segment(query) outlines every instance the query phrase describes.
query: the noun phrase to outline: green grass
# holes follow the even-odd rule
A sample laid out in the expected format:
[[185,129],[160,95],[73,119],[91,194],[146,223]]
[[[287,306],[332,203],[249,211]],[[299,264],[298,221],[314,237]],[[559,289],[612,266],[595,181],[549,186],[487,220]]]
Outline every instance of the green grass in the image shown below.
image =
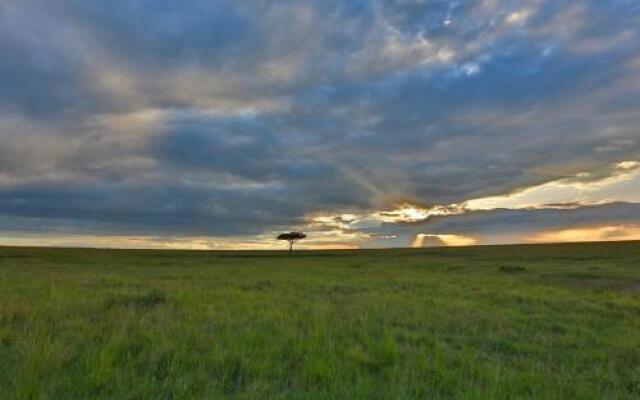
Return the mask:
[[279,252],[181,252],[62,249],[0,248],[0,399],[484,399],[640,399],[640,242],[622,243],[420,249],[416,250],[300,252],[291,257]]

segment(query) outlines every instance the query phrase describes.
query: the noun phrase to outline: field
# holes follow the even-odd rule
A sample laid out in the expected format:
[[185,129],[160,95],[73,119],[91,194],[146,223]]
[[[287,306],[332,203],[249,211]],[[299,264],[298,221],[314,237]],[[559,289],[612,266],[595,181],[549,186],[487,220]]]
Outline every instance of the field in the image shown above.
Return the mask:
[[320,252],[299,252],[290,257],[284,252],[203,252],[17,248],[0,248],[0,399],[635,399],[640,398],[640,242],[614,243]]

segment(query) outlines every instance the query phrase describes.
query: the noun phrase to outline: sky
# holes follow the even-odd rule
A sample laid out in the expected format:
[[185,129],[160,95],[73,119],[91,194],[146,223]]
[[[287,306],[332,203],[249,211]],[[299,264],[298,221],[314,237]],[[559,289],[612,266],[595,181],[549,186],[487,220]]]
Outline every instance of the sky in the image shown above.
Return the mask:
[[210,249],[261,249],[286,248],[274,238],[282,231],[301,230],[309,235],[299,248],[365,248],[640,239],[640,3],[636,0],[447,1],[443,0],[112,0],[1,0],[0,5],[0,245],[26,245]]

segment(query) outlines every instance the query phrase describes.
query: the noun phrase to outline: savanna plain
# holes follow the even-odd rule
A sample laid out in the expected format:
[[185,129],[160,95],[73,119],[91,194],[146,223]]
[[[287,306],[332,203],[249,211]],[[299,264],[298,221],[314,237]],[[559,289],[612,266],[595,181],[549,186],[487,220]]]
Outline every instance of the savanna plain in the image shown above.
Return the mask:
[[18,248],[0,248],[0,399],[635,399],[640,398],[640,242],[501,246],[391,250],[332,251],[264,252],[224,252]]

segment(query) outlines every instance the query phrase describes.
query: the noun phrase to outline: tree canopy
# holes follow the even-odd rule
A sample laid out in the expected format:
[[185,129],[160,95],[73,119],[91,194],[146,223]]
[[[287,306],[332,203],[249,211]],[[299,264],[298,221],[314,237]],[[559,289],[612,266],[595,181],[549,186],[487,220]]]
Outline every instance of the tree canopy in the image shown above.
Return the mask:
[[289,232],[287,233],[282,233],[278,235],[277,240],[284,240],[289,242],[289,252],[291,255],[293,248],[293,244],[299,240],[306,238],[307,236],[305,233],[301,232]]

